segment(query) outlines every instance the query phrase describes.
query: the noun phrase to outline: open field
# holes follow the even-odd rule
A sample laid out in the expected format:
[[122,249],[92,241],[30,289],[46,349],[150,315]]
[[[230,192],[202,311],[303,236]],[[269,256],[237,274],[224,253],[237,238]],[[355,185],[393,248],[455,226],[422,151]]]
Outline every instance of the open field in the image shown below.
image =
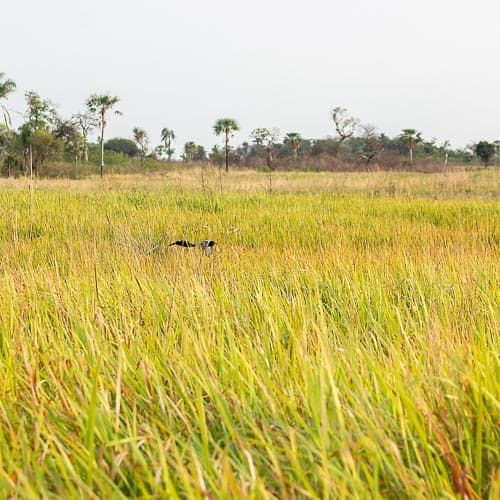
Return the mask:
[[[72,181],[38,181],[33,193],[24,179],[0,181],[0,486],[2,496],[36,497],[250,498],[451,498],[500,498],[499,421],[500,218],[498,170],[479,170],[427,175],[379,172],[359,174],[235,172],[222,176],[222,191],[217,171],[193,171],[153,177],[138,176]],[[196,249],[167,247],[169,240],[215,238],[218,251],[208,259]]]
[[[180,168],[166,171],[162,174],[136,175],[107,175],[103,181],[92,178],[75,181],[67,179],[36,180],[37,186],[48,189],[83,190],[128,190],[140,188],[149,192],[158,190],[197,191],[218,193],[223,192],[270,193],[326,193],[339,195],[358,194],[369,197],[386,196],[449,198],[500,199],[500,174],[498,168],[458,168],[446,173],[426,174],[392,171],[383,171],[352,173],[340,172],[305,172],[295,171],[266,173],[247,170],[234,171],[228,176],[223,173],[220,177],[216,168]],[[0,188],[29,188],[29,179],[0,178]]]

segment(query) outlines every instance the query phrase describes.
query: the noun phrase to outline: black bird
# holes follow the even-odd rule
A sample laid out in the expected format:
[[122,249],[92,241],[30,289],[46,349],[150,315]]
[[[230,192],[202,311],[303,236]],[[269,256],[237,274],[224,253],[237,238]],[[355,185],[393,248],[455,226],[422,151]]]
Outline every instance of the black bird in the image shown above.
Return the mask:
[[177,241],[170,243],[169,246],[180,246],[185,248],[189,248],[199,246],[205,255],[209,256],[213,253],[216,242],[212,240],[204,240],[199,243],[192,243],[186,240],[177,240]]

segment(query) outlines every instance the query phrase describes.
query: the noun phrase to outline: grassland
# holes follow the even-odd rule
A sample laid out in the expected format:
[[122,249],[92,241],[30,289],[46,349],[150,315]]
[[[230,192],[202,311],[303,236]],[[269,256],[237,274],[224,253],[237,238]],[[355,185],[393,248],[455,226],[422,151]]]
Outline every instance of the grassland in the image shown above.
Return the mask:
[[[77,181],[39,181],[31,192],[25,180],[0,181],[0,495],[4,497],[279,498],[500,498],[499,413],[500,210],[497,174],[493,170],[426,175],[410,174],[231,173],[220,180],[216,171],[173,172],[157,177],[118,177]],[[217,252],[209,259],[197,251],[168,247],[170,239],[214,238],[218,242]]]

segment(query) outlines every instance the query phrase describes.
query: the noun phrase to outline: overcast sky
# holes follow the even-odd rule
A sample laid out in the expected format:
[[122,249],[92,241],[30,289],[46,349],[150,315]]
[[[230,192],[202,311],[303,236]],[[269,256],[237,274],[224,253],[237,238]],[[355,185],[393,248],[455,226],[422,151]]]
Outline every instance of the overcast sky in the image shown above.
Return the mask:
[[[133,126],[145,127],[156,146],[163,126],[175,129],[177,150],[189,139],[210,146],[219,141],[210,130],[216,118],[228,116],[237,119],[242,128],[234,142],[244,141],[255,127],[278,127],[282,132],[297,131],[308,137],[324,137],[335,133],[328,112],[334,106],[343,106],[360,119],[391,135],[409,127],[421,130],[426,138],[449,139],[458,147],[474,141],[500,139],[500,0],[352,0],[348,1],[320,0],[141,0],[26,0],[2,4],[0,19],[0,70],[16,81],[19,90],[8,99],[8,107],[24,112],[24,91],[33,89],[56,104],[61,114],[68,116],[83,109],[85,99],[92,93],[109,92],[120,97],[121,116],[110,118],[106,135],[130,137]],[[13,116],[18,125],[22,117]]]

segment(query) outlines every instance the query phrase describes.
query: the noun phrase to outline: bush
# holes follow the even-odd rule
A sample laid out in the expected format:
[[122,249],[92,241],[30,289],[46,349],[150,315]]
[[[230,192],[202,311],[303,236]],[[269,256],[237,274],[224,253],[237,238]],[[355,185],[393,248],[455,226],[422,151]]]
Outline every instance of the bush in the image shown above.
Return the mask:
[[124,138],[113,138],[104,143],[104,149],[107,151],[112,151],[123,154],[129,157],[139,157],[139,150],[136,145],[132,140]]

